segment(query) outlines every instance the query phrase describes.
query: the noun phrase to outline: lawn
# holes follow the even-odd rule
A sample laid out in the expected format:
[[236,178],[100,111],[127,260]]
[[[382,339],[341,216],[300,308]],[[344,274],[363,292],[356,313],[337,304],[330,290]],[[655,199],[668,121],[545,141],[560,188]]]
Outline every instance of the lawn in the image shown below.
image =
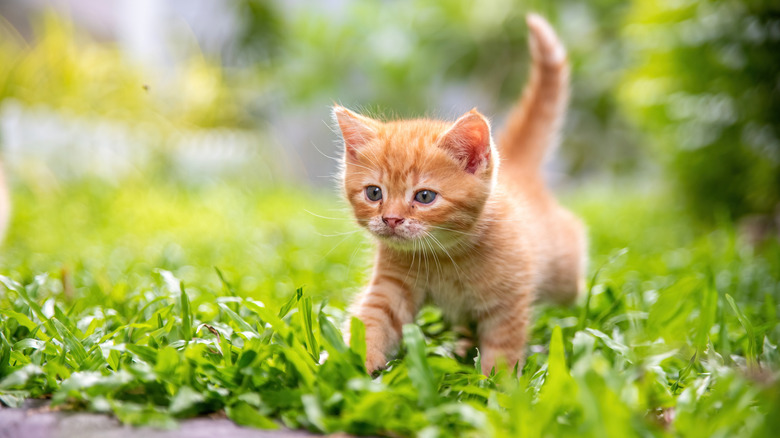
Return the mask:
[[371,242],[355,225],[332,191],[298,187],[256,189],[234,182],[184,185],[161,178],[127,181],[119,185],[86,181],[48,186],[18,185],[14,191],[15,216],[0,259],[0,401],[14,407],[27,397],[48,398],[62,408],[113,413],[126,424],[174,427],[177,419],[220,411],[239,424],[259,428],[304,428],[312,431],[397,436],[773,436],[780,426],[779,352],[780,246],[773,242],[756,249],[742,245],[732,224],[698,225],[670,196],[625,185],[579,187],[564,195],[565,203],[585,218],[591,233],[590,292],[571,308],[537,307],[522,377],[504,373],[483,377],[474,362],[452,358],[454,336],[434,309],[423,310],[416,326],[404,326],[404,346],[382,375],[371,377],[364,372],[360,325],[353,327],[354,348],[344,346],[340,331],[349,299],[366,279],[370,266]]

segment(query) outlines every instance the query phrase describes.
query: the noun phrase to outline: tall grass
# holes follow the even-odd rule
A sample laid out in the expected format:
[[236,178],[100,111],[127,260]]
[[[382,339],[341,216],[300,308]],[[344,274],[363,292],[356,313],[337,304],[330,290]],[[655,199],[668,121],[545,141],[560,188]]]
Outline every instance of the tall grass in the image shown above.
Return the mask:
[[[586,189],[569,204],[586,217],[592,240],[592,286],[579,305],[571,308],[537,307],[526,359],[520,378],[502,372],[488,377],[480,375],[477,363],[452,357],[455,337],[434,309],[425,309],[415,326],[404,327],[404,344],[385,372],[372,379],[363,369],[364,345],[345,346],[338,328],[345,319],[344,306],[366,277],[369,243],[328,195],[312,189],[254,191],[228,183],[185,189],[172,184],[136,182],[112,188],[100,183],[76,183],[49,194],[17,189],[17,214],[3,254],[0,300],[0,401],[13,407],[29,397],[50,397],[54,405],[116,414],[124,423],[174,427],[176,419],[222,410],[238,424],[263,428],[285,426],[315,431],[398,436],[666,436],[771,436],[780,407],[778,298],[780,294],[780,249],[775,243],[758,250],[741,246],[732,228],[699,229],[661,196]],[[357,323],[352,338],[363,339]]]

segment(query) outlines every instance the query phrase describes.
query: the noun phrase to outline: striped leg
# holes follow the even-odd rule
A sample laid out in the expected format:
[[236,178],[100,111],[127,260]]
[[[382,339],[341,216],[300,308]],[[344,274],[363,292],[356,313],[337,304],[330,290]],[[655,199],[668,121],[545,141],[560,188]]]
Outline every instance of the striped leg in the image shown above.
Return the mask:
[[519,368],[522,368],[522,363],[527,335],[531,303],[530,294],[525,294],[516,298],[514,302],[505,306],[498,306],[494,312],[479,321],[478,330],[482,370],[483,374],[488,375],[494,366],[505,364],[510,370],[520,361]]
[[366,329],[366,369],[371,373],[385,366],[387,361],[387,357],[397,346],[401,338],[402,325],[414,322],[416,307],[411,298],[411,293],[402,280],[396,276],[377,270],[371,284],[359,297],[352,313],[362,321]]

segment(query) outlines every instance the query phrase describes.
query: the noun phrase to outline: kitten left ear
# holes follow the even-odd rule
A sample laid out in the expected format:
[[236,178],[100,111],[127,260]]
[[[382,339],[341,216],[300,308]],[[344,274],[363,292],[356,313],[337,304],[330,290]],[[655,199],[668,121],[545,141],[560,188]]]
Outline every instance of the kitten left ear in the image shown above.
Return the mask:
[[342,135],[347,153],[356,158],[356,151],[376,138],[378,130],[378,122],[374,120],[355,113],[339,105],[333,106],[333,114],[339,125]]
[[472,110],[459,118],[447,132],[438,140],[438,145],[453,154],[455,158],[463,164],[466,171],[473,174],[489,161],[491,149],[490,127],[488,121],[476,109]]

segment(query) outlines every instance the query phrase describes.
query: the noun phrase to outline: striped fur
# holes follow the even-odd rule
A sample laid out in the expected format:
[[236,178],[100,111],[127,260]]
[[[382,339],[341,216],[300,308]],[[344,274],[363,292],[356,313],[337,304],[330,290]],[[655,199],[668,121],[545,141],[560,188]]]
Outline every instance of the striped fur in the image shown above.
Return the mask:
[[[582,289],[585,258],[585,232],[579,220],[557,203],[542,181],[539,168],[548,149],[554,144],[565,110],[568,93],[568,66],[564,49],[549,24],[539,16],[528,15],[533,62],[531,78],[517,107],[512,113],[498,145],[492,143],[489,122],[474,109],[453,123],[427,119],[379,122],[337,106],[333,110],[345,143],[343,186],[345,195],[353,208],[357,221],[378,239],[373,275],[368,286],[357,298],[351,310],[366,326],[367,368],[370,372],[385,366],[388,357],[400,341],[402,325],[411,323],[422,305],[429,302],[441,307],[445,316],[455,324],[477,323],[476,339],[481,350],[483,371],[487,373],[499,362],[511,366],[522,361],[531,304],[536,297],[570,304]],[[439,193],[430,205],[415,201],[415,193],[424,189]],[[368,186],[380,187],[383,199],[372,202],[365,193]]]

